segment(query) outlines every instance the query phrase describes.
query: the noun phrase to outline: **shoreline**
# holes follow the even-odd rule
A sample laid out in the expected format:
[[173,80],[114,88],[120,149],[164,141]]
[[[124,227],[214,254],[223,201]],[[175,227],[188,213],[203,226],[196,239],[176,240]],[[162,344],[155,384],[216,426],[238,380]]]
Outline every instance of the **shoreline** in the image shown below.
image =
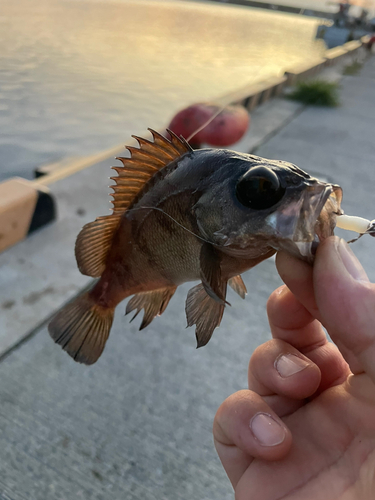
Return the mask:
[[211,2],[222,3],[237,5],[268,10],[275,12],[282,12],[294,14],[303,15],[314,17],[332,19],[334,14],[328,11],[317,10],[312,8],[297,7],[281,4],[277,2],[267,2],[252,0],[206,0]]

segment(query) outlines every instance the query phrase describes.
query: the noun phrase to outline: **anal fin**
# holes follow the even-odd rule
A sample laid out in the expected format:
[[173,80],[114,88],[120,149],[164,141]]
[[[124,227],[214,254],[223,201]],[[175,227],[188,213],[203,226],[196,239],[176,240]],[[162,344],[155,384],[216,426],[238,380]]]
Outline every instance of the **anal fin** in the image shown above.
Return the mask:
[[137,310],[132,320],[136,317],[141,310],[144,309],[144,316],[141,325],[139,329],[141,330],[146,327],[151,323],[155,316],[160,315],[164,312],[177,287],[168,287],[160,289],[147,292],[139,293],[133,296],[130,300],[127,305],[125,314],[129,314],[132,310]]
[[[220,303],[207,294],[207,292],[203,284],[200,284],[189,290],[187,297],[185,311],[186,309],[187,325],[188,327],[196,325],[196,330],[197,348],[201,347],[207,344],[211,337],[215,328],[220,325],[226,303]],[[225,299],[227,283],[222,281],[220,289],[221,294]]]
[[231,288],[244,300],[247,293],[247,289],[240,275],[238,275],[229,279],[228,283]]

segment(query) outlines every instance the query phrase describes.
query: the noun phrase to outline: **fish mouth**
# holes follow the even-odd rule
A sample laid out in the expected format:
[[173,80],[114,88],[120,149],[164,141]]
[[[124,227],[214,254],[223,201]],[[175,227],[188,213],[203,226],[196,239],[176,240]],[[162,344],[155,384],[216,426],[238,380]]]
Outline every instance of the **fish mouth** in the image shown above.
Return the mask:
[[342,190],[340,186],[332,184],[327,184],[317,181],[312,184],[307,186],[299,200],[289,205],[275,214],[276,220],[274,221],[279,238],[277,245],[273,246],[276,250],[284,250],[297,256],[309,262],[313,262],[316,251],[319,243],[328,237],[333,235],[336,224],[336,217],[344,212],[341,210]]

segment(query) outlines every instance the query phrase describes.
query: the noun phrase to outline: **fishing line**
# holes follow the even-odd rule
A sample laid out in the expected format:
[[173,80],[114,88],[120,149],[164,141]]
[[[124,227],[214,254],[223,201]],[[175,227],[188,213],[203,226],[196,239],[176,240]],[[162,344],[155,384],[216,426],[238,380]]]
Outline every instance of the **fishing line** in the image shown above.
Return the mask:
[[202,130],[214,120],[226,107],[226,105],[223,105],[219,110],[215,112],[213,116],[212,116],[202,125],[191,134],[186,140],[188,142],[198,133]]
[[157,207],[151,207],[143,206],[141,207],[133,208],[128,210],[128,212],[136,210],[147,209],[156,210],[162,213],[168,217],[179,226],[186,231],[197,238],[205,242],[213,245],[218,246],[218,245],[212,242],[207,240],[191,231],[180,223],[169,214],[165,212],[161,209]]
[[[162,213],[168,217],[179,226],[183,229],[189,233],[202,241],[213,245],[218,246],[218,245],[212,242],[207,240],[191,231],[176,220],[169,214],[165,212],[161,209],[157,207],[148,207],[144,206],[130,209],[128,211],[138,210],[145,209],[156,210]],[[191,134],[185,141],[188,142],[198,133],[211,123],[219,114],[223,112],[227,105],[224,105],[218,110],[202,125]]]

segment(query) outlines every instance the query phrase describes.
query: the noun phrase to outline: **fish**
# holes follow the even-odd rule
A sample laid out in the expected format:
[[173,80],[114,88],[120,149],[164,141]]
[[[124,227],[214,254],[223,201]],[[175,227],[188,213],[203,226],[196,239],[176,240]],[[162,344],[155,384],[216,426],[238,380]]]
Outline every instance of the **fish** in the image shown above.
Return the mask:
[[110,332],[116,306],[130,296],[125,313],[144,311],[140,329],[146,328],[154,318],[165,311],[178,286],[186,282],[201,281],[188,291],[185,308],[188,326],[194,326],[198,348],[206,345],[219,325],[228,302],[226,297],[228,285],[244,299],[247,289],[240,275],[281,250],[312,263],[319,242],[333,234],[337,216],[341,214],[342,190],[340,186],[320,181],[287,161],[266,159],[225,149],[194,149],[182,138],[167,129],[167,137],[149,128],[152,137],[148,140],[134,135],[139,147],[128,146],[129,156],[116,158],[122,163],[112,168],[118,173],[113,177],[112,214],[99,217],[83,227],[76,240],[75,255],[80,273],[98,279],[93,287],[60,310],[49,325],[49,334],[75,361],[89,365],[95,363],[102,354]]

